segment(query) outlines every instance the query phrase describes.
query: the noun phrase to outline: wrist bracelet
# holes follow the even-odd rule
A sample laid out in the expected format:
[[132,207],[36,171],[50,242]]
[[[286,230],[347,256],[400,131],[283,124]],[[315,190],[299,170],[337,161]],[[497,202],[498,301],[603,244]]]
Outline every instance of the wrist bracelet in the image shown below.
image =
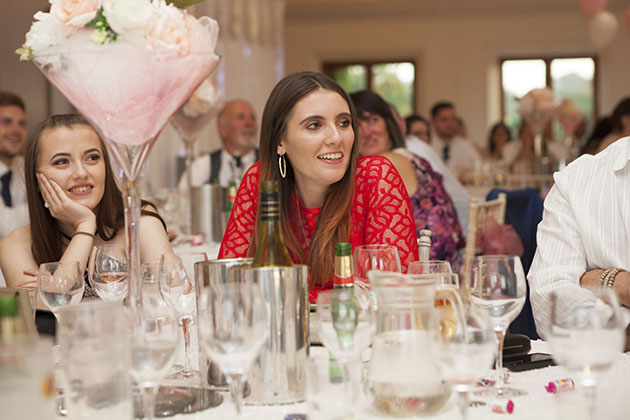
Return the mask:
[[603,272],[600,276],[598,284],[603,287],[605,285],[606,281],[606,280],[609,275],[613,270],[614,269],[608,269],[604,271]]
[[609,287],[612,288],[616,279],[617,275],[624,270],[620,268],[616,268],[611,271],[611,273],[606,277],[605,287]]
[[88,232],[81,231],[77,231],[73,233],[72,238],[73,238],[78,235],[84,235],[89,236],[93,239],[95,239],[95,235]]

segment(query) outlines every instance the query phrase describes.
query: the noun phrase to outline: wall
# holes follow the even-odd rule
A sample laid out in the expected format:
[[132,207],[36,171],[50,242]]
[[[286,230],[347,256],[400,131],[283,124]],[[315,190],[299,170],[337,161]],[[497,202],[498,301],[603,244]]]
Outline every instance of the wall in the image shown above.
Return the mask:
[[[302,18],[286,21],[286,71],[321,70],[322,61],[346,61],[366,59],[382,59],[415,58],[417,67],[417,98],[416,109],[422,114],[427,115],[432,104],[439,99],[453,100],[468,126],[470,137],[481,143],[485,143],[487,127],[500,118],[500,90],[498,57],[541,54],[590,54],[596,52],[589,40],[585,20],[577,11],[568,10],[549,13],[512,13],[460,16],[456,14],[423,16],[410,14],[406,16],[381,14],[377,17],[343,18],[312,21]],[[623,15],[620,10],[617,16],[621,24],[615,41],[599,54],[599,91],[598,104],[600,112],[610,112],[619,98],[630,93],[630,45],[628,31],[622,25]]]

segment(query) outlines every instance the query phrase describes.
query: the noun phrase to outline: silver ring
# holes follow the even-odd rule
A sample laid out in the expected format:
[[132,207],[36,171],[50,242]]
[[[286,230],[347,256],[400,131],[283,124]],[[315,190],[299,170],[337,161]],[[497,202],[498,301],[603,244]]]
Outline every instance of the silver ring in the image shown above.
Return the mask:
[[44,202],[44,206],[46,209],[50,208],[50,204],[48,202]]

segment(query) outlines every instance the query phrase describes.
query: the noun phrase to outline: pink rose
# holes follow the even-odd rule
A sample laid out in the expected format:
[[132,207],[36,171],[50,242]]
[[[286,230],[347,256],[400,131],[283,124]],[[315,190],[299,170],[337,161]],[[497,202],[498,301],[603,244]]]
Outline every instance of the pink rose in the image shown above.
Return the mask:
[[164,48],[177,49],[180,55],[188,55],[190,51],[190,36],[184,13],[179,9],[171,4],[169,5],[163,2],[154,3],[154,11],[149,23],[147,40],[149,45],[152,49],[162,49]]
[[101,6],[102,0],[50,0],[51,6],[50,12],[58,21],[70,26],[79,27],[83,27],[95,17],[98,10]]
[[186,13],[185,18],[189,33],[190,38],[191,52],[210,51],[214,52],[217,44],[219,32],[219,25],[215,20],[205,16],[198,19]]

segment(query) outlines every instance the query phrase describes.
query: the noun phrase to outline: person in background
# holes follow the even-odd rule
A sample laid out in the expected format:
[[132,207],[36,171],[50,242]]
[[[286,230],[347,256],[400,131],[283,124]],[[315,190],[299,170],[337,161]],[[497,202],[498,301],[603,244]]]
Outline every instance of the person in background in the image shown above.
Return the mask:
[[581,149],[581,154],[589,154],[593,155],[596,154],[603,139],[611,133],[613,129],[609,117],[604,116],[596,122],[592,132],[582,150]]
[[350,95],[358,114],[360,123],[358,141],[360,155],[381,155],[386,157],[392,162],[403,179],[413,210],[416,232],[419,236],[420,230],[429,229],[432,233],[431,259],[454,261],[457,250],[465,246],[464,237],[454,205],[442,182],[442,176],[434,171],[429,162],[405,149],[405,140],[386,102],[376,93],[369,91],[360,91]]
[[[92,247],[101,244],[125,244],[124,213],[122,195],[117,186],[104,143],[94,129],[78,114],[54,115],[37,126],[25,146],[25,165],[24,172],[30,224],[16,229],[0,243],[0,266],[9,287],[36,287],[38,266],[46,262],[79,261],[81,269],[85,270]],[[157,261],[162,254],[172,252],[163,222],[149,203],[143,202],[139,229],[140,233],[140,252],[142,261]]]
[[500,161],[507,167],[509,167],[519,154],[521,147],[520,141],[513,141],[510,131],[506,124],[502,122],[498,122],[493,125],[489,133],[488,139],[489,155],[490,159],[497,162]]
[[616,106],[610,118],[610,122],[613,130],[603,139],[597,150],[597,154],[619,139],[630,135],[630,97],[624,97]]
[[[239,183],[246,169],[258,160],[256,114],[251,104],[243,100],[234,100],[227,103],[218,116],[218,131],[223,147],[210,153],[205,154],[195,159],[191,165],[192,177],[192,185],[196,187],[217,180],[221,186],[228,187],[231,181]],[[179,190],[187,189],[187,173],[183,172],[179,182]]]
[[410,115],[406,120],[409,131],[405,139],[406,147],[411,153],[427,161],[435,172],[442,176],[443,184],[455,207],[462,230],[466,231],[468,220],[468,209],[470,197],[468,192],[433,149],[430,144],[431,135],[430,126],[427,120],[418,115]]
[[20,97],[10,92],[0,92],[0,218],[0,240],[5,237],[13,230],[28,223],[28,210],[26,202],[26,192],[24,184],[23,171],[24,159],[20,153],[27,136],[25,106]]
[[425,118],[417,114],[413,114],[405,118],[407,129],[408,127],[407,137],[412,136],[428,144],[431,144],[431,134],[429,122]]
[[432,138],[432,145],[434,149],[455,175],[463,182],[467,182],[471,179],[471,174],[480,161],[481,157],[475,146],[468,140],[458,135],[460,128],[458,123],[454,105],[449,102],[438,102],[431,108],[432,126],[435,135]]
[[393,116],[403,136],[403,137],[407,135],[408,129],[405,119],[401,117],[396,108],[393,104],[389,103],[388,104],[388,105]]
[[356,112],[347,94],[335,81],[320,73],[304,72],[286,76],[273,89],[266,103],[262,120],[260,144],[260,160],[247,171],[240,186],[221,246],[219,258],[254,256],[259,239],[258,194],[260,181],[275,180],[279,185],[280,222],[285,243],[294,263],[308,264],[310,271],[310,298],[313,303],[319,290],[332,287],[334,268],[334,247],[337,242],[350,242],[353,247],[365,244],[389,244],[398,247],[403,273],[410,262],[419,259],[413,215],[405,186],[394,166],[387,158],[380,156],[358,157]]

